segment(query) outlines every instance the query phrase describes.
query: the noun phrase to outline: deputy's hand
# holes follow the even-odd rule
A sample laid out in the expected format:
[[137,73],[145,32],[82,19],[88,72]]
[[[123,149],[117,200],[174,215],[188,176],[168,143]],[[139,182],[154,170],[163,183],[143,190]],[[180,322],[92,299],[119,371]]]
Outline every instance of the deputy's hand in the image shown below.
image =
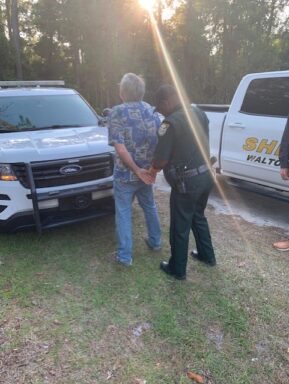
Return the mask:
[[154,181],[155,184],[157,174],[158,172],[158,170],[152,167],[150,167],[148,171],[152,177]]
[[280,173],[282,179],[285,180],[289,180],[289,168],[281,168]]
[[152,167],[150,167],[148,171],[149,171],[149,172],[152,176],[156,176],[156,175],[158,171],[158,170]]
[[149,173],[151,174],[154,179],[156,179],[157,174],[160,170],[157,169],[151,166],[149,169]]
[[145,184],[150,185],[154,183],[155,181],[155,179],[148,170],[140,168],[139,168],[136,174],[140,180],[142,180]]

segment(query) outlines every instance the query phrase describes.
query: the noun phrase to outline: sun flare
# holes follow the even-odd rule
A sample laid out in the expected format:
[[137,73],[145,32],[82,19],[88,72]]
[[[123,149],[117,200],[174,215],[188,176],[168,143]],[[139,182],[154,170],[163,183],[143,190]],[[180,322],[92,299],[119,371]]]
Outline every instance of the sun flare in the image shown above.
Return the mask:
[[153,11],[154,8],[156,4],[156,0],[139,0],[140,6],[149,11]]

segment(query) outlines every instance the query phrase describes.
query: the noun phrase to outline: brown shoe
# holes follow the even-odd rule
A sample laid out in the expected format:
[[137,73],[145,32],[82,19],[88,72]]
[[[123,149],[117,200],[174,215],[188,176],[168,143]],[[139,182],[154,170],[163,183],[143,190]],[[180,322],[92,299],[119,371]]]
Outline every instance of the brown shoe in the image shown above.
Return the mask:
[[273,243],[273,246],[276,250],[281,251],[289,251],[289,241],[279,241],[281,242],[277,242]]

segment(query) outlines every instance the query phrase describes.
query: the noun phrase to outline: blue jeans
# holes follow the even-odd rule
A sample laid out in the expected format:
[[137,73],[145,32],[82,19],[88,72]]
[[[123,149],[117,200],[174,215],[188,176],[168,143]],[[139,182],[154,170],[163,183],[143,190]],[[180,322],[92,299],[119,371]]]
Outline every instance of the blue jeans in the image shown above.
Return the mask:
[[156,205],[154,199],[152,185],[147,185],[140,181],[132,182],[123,182],[119,180],[114,180],[115,215],[117,239],[118,241],[117,257],[120,262],[131,265],[132,263],[132,205],[134,197],[136,196],[140,205],[144,211],[147,227],[149,244],[153,247],[161,247],[161,233],[159,220]]

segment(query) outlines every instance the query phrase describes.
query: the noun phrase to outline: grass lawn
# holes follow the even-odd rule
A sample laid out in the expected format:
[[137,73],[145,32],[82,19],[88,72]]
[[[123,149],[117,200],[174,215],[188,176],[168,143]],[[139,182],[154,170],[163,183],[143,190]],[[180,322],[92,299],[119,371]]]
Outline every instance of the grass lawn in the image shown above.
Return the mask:
[[186,375],[187,370],[204,375],[206,384],[289,384],[289,333],[288,328],[289,288],[289,257],[287,253],[278,254],[269,245],[281,234],[280,230],[257,227],[240,219],[216,214],[210,206],[207,211],[218,261],[217,268],[207,267],[189,259],[187,282],[177,281],[167,276],[159,270],[159,262],[169,256],[168,228],[168,194],[157,191],[164,245],[161,253],[151,253],[144,244],[145,228],[142,213],[136,205],[134,211],[134,265],[129,269],[114,263],[110,255],[115,249],[114,218],[110,217],[45,233],[41,238],[34,231],[11,235],[0,235],[0,383],[7,384],[84,384],[107,383],[130,384],[174,384],[193,383]]

